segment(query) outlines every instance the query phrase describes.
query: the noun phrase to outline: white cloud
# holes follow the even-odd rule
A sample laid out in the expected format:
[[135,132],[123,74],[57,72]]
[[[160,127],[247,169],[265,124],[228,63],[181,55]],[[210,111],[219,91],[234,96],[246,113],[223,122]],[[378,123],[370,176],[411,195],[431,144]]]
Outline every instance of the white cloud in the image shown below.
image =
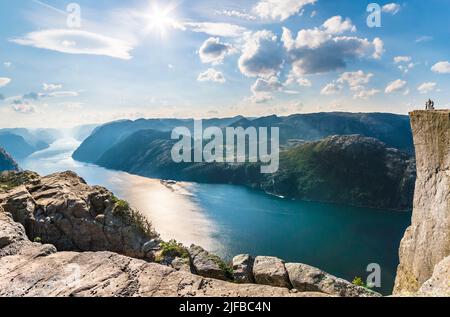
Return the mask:
[[408,73],[410,69],[414,68],[416,64],[415,65],[412,61],[412,57],[410,56],[398,56],[394,57],[394,64],[399,64],[398,67],[399,70],[406,74],[407,73]]
[[12,63],[10,62],[5,62],[3,63],[6,68],[10,68],[12,65]]
[[421,36],[416,39],[415,42],[418,43],[426,42],[434,40],[433,39],[433,37],[425,35],[426,36]]
[[332,95],[337,94],[341,92],[343,88],[342,86],[335,83],[330,83],[323,87],[322,91],[321,89],[321,94],[324,95]]
[[446,61],[442,61],[437,63],[433,66],[432,66],[431,70],[436,73],[445,74],[449,74],[450,72],[450,62]]
[[255,94],[250,97],[245,99],[245,101],[249,101],[249,102],[258,104],[265,103],[269,101],[273,100],[273,96],[269,93],[257,93],[259,94]]
[[43,90],[46,91],[50,91],[62,89],[62,85],[60,84],[43,83]]
[[387,4],[382,7],[382,11],[388,13],[392,14],[393,15],[397,14],[400,10],[400,5],[396,3],[390,3],[388,4]]
[[12,42],[22,45],[51,50],[69,54],[99,55],[128,60],[132,58],[129,52],[134,48],[131,44],[125,41],[86,31],[70,29],[51,29],[47,30],[32,32],[27,34],[22,38],[13,39]]
[[283,85],[279,82],[277,78],[273,76],[266,80],[267,79],[258,78],[255,83],[251,86],[251,91],[255,94],[259,93],[260,92],[272,92],[281,91],[283,87]]
[[425,94],[435,90],[437,85],[437,83],[433,82],[426,82],[418,86],[417,90],[422,94]]
[[12,109],[16,112],[24,114],[35,113],[36,111],[36,107],[33,105],[25,103],[21,104],[16,104],[12,105]]
[[410,63],[407,65],[399,65],[398,68],[400,70],[405,73],[405,74],[409,72],[409,70],[415,67],[415,64],[414,63]]
[[[265,103],[273,99],[273,93],[283,91],[284,86],[278,79],[277,77],[273,76],[266,79],[260,78],[259,77],[251,87],[252,96],[245,100],[254,103]],[[289,93],[292,91],[284,91],[285,93]]]
[[241,37],[248,30],[245,28],[237,25],[226,23],[204,22],[187,22],[183,24],[186,28],[193,32],[204,33],[212,36],[231,37]]
[[202,62],[205,63],[219,64],[223,62],[224,58],[228,55],[234,52],[233,47],[229,44],[220,42],[220,39],[212,37],[205,41],[202,45],[199,50],[199,55]]
[[4,77],[0,77],[0,87],[3,87],[7,85],[11,82],[11,79],[9,78]]
[[239,69],[246,77],[261,77],[268,78],[276,75],[279,71],[283,62],[283,53],[277,41],[277,36],[270,31],[262,30],[247,35],[245,41],[242,54],[239,60]]
[[372,97],[380,92],[380,90],[373,89],[369,89],[367,90],[364,89],[358,92],[358,93],[354,95],[354,99],[368,99],[371,97]]
[[347,17],[344,21],[341,16],[335,16],[328,19],[328,20],[324,22],[323,27],[327,33],[334,34],[340,34],[351,31],[352,32],[356,32],[356,28],[352,23],[352,21],[348,18]]
[[406,87],[407,83],[408,82],[398,79],[388,84],[385,90],[385,93],[389,94],[391,93],[398,92],[402,90]]
[[294,70],[292,70],[289,74],[285,82],[285,85],[290,85],[294,83],[296,83],[300,86],[305,87],[311,87],[312,85],[311,81],[308,79],[302,77],[297,74],[296,74]]
[[246,11],[230,10],[226,10],[218,11],[217,9],[216,14],[219,15],[238,18],[247,20],[251,21],[255,21],[257,18],[254,16],[245,12]]
[[373,75],[372,73],[365,73],[361,70],[354,72],[345,72],[338,78],[337,83],[342,84],[343,84],[347,83],[352,91],[356,91],[359,90],[364,89],[364,85],[368,84]]
[[397,56],[395,57],[394,58],[394,62],[395,64],[404,63],[408,63],[412,61],[412,57],[410,56]]
[[303,29],[299,31],[296,38],[293,37],[291,32],[288,28],[283,28],[282,41],[286,49],[290,60],[297,74],[309,74],[324,73],[341,69],[346,67],[347,61],[352,60],[366,56],[371,56],[374,58],[380,58],[382,53],[384,52],[383,43],[380,38],[375,38],[373,42],[363,38],[344,36],[336,36],[317,28],[313,29]]
[[378,37],[373,40],[374,49],[373,58],[377,59],[381,59],[382,56],[385,51],[384,46],[384,42]]
[[64,102],[66,103],[62,103],[59,105],[69,110],[79,110],[84,108],[84,104],[80,102]]
[[310,17],[313,18],[319,13],[315,10],[313,12],[312,10]]
[[209,68],[209,69],[199,75],[197,79],[198,81],[203,82],[210,81],[220,83],[225,83],[226,81],[225,77],[224,77],[223,73],[212,68]]
[[50,94],[43,95],[43,97],[75,97],[79,96],[79,93],[74,91],[55,91],[57,92],[48,93]]
[[311,87],[312,85],[311,81],[305,78],[299,78],[298,77],[297,82],[300,86],[308,87]]
[[253,9],[255,13],[259,16],[264,19],[269,19],[283,21],[296,14],[300,12],[303,7],[309,4],[313,4],[318,0],[260,0]]

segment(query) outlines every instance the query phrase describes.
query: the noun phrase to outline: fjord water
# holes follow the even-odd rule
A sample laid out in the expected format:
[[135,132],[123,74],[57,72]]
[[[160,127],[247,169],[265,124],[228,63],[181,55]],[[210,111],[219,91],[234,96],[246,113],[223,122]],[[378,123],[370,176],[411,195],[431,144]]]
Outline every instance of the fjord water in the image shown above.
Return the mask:
[[382,288],[376,290],[388,295],[392,290],[396,268],[398,264],[398,249],[401,238],[410,221],[411,213],[358,208],[328,204],[285,200],[243,187],[231,185],[218,185],[187,183],[179,183],[171,188],[163,186],[159,180],[140,177],[117,171],[108,170],[94,165],[76,162],[70,156],[80,143],[72,139],[60,139],[48,149],[34,154],[20,164],[22,168],[36,171],[42,175],[69,170],[73,170],[91,185],[101,185],[111,190],[118,196],[127,200],[147,216],[164,239],[175,239],[187,245],[195,243],[229,260],[236,254],[245,253],[276,256],[288,261],[306,263],[351,281],[356,276],[365,277],[369,274],[366,270],[368,264],[377,262],[381,267]]

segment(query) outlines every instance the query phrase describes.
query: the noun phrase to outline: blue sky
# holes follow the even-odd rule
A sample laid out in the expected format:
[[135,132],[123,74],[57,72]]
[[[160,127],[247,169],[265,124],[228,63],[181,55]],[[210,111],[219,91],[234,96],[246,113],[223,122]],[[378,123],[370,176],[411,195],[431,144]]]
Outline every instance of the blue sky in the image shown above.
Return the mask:
[[450,107],[450,93],[446,88],[450,83],[450,23],[448,17],[450,2],[446,0],[377,1],[381,9],[381,27],[371,28],[367,25],[367,5],[375,1],[337,0],[286,0],[206,1],[202,0],[154,1],[142,0],[120,1],[115,0],[77,1],[81,11],[81,26],[67,23],[67,1],[3,0],[0,4],[0,127],[59,127],[102,122],[125,118],[154,117],[222,117],[240,114],[250,116],[315,112],[320,111],[389,112],[406,114],[410,110],[423,107],[426,99],[432,96],[438,107]]

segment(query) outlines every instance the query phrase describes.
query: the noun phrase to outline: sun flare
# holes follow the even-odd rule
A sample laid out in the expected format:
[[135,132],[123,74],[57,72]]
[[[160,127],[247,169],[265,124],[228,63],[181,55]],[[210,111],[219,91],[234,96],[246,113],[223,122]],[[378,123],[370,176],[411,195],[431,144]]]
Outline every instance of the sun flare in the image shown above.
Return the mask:
[[158,32],[162,36],[166,35],[167,31],[172,28],[180,28],[180,23],[176,21],[173,15],[174,6],[169,5],[163,8],[156,3],[154,3],[151,7],[149,12],[147,16],[148,23],[146,29],[149,32]]

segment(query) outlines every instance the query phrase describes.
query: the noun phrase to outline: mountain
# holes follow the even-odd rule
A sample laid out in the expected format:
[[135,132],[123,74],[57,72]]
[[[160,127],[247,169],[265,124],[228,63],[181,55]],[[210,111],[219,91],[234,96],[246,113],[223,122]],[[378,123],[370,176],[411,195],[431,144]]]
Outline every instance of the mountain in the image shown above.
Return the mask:
[[259,163],[232,164],[214,163],[174,163],[171,157],[171,149],[176,141],[170,140],[170,133],[150,130],[143,130],[135,133],[111,148],[95,163],[106,168],[120,170],[148,177],[211,183],[228,183],[248,186],[287,198],[347,204],[357,206],[402,210],[410,210],[412,206],[412,198],[414,189],[415,171],[414,161],[408,154],[389,147],[384,143],[376,139],[357,135],[329,137],[323,140],[309,142],[289,148],[280,153],[280,170],[274,174],[261,174]]
[[[413,150],[412,135],[408,116],[380,113],[351,113],[335,112],[331,113],[298,114],[285,117],[272,116],[257,118],[246,118],[239,116],[232,118],[203,120],[203,127],[216,126],[220,128],[229,127],[276,127],[280,127],[280,141],[283,146],[298,141],[312,141],[319,140],[332,135],[346,135],[357,134],[378,139],[390,146],[412,154]],[[93,163],[97,161],[107,150],[127,137],[140,130],[150,129],[169,132],[174,128],[180,126],[186,127],[192,131],[194,120],[168,119],[140,119],[135,121],[127,120],[108,123],[96,129],[80,146],[73,154],[73,158],[79,161]]]
[[286,144],[291,140],[300,140],[313,141],[318,140],[335,135],[349,135],[356,134],[376,138],[390,146],[411,153],[414,151],[411,128],[408,116],[384,113],[355,113],[334,112],[330,113],[297,114],[285,117],[271,116],[259,118],[253,120],[243,119],[233,124],[233,126],[250,127],[279,127],[280,131],[280,144]]
[[50,143],[52,143],[61,136],[58,130],[52,129],[33,129],[15,128],[13,129],[0,129],[0,147],[2,147],[15,158],[19,160],[25,158],[35,152],[48,148]]
[[10,129],[0,129],[0,134],[5,134],[3,133],[18,135],[23,137],[26,142],[38,150],[41,150],[47,148],[49,144],[53,143],[56,140],[62,136],[59,130],[53,129],[35,129],[15,128]]
[[13,160],[13,159],[4,149],[0,148],[0,172],[5,171],[15,171],[19,170],[18,164]]
[[38,150],[37,149],[25,141],[23,137],[15,134],[7,133],[0,133],[0,146],[2,147],[9,153],[14,157],[19,160],[23,159]]
[[[194,120],[190,119],[140,119],[135,121],[125,120],[108,123],[97,128],[93,132],[80,146],[73,154],[73,158],[79,161],[93,163],[97,161],[107,150],[127,137],[140,130],[146,130],[150,129],[158,131],[168,132],[177,127],[186,127],[192,130],[194,125]],[[217,126],[223,128],[242,119],[242,116],[232,118],[214,119],[203,120],[203,127]]]
[[310,142],[281,153],[279,171],[271,176],[262,184],[262,188],[267,191],[279,195],[306,200],[332,202],[344,202],[352,205],[404,210],[411,209],[415,178],[415,162],[409,155],[396,149],[387,147],[384,143],[374,138],[363,137],[358,135],[334,136],[320,141]]

